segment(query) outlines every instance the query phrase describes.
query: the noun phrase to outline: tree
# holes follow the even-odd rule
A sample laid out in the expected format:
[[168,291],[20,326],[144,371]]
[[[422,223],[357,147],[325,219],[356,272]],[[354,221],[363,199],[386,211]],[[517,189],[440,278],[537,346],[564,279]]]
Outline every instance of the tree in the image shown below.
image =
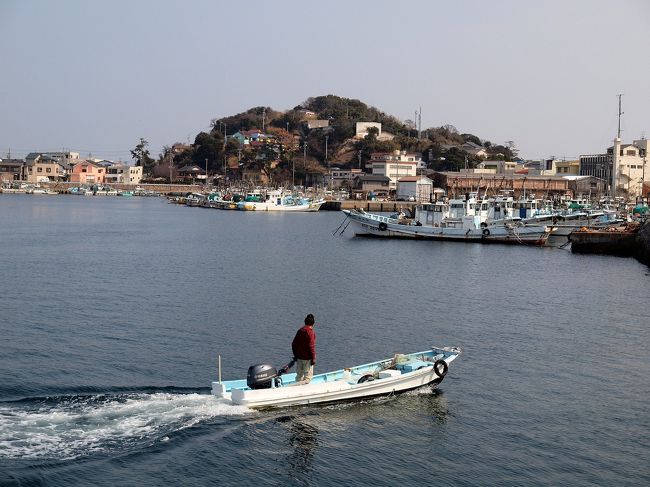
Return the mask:
[[140,143],[136,145],[135,149],[130,151],[134,160],[136,161],[136,166],[143,166],[143,173],[146,175],[150,175],[155,164],[155,160],[150,157],[150,153],[147,148],[150,143],[143,138],[140,138]]
[[194,153],[192,158],[194,163],[200,167],[205,169],[206,158],[213,171],[215,167],[220,167],[223,143],[223,138],[218,136],[219,134],[212,135],[205,132],[201,132],[196,136],[194,144]]
[[482,143],[480,139],[476,136],[472,134],[467,133],[461,134],[461,136],[466,142],[471,142],[477,145],[482,146]]

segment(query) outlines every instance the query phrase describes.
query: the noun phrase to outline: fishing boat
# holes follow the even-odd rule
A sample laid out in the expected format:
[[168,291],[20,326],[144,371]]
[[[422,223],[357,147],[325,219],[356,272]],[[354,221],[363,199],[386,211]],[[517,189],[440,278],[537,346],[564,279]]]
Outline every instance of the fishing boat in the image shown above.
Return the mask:
[[479,214],[464,213],[458,214],[453,213],[455,203],[438,202],[416,206],[414,218],[408,218],[402,213],[390,216],[365,212],[363,209],[343,210],[354,227],[355,235],[377,237],[441,240],[486,243],[498,243],[544,245],[552,231],[551,228],[541,225],[524,225],[514,219],[491,220],[484,218],[482,209]]
[[238,405],[242,405],[255,409],[262,409],[346,401],[398,393],[429,385],[435,387],[442,382],[447,373],[449,366],[462,351],[455,347],[433,347],[428,351],[406,354],[397,354],[391,358],[353,367],[315,375],[309,383],[296,382],[296,373],[285,373],[289,365],[278,370],[271,365],[261,364],[249,367],[246,379],[225,381],[218,380],[212,383],[212,394]]
[[241,210],[254,211],[269,211],[292,212],[314,212],[319,210],[321,206],[325,203],[325,199],[313,200],[306,198],[299,197],[291,194],[286,194],[281,190],[271,190],[263,193],[259,192],[249,193],[244,200],[237,203],[237,208]]

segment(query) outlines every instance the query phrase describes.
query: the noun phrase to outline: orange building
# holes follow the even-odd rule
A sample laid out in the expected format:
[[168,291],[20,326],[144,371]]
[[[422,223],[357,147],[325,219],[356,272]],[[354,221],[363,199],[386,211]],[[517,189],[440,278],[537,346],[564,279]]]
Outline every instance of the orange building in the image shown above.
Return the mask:
[[70,181],[82,184],[105,184],[106,168],[89,161],[84,160],[75,164],[70,175]]

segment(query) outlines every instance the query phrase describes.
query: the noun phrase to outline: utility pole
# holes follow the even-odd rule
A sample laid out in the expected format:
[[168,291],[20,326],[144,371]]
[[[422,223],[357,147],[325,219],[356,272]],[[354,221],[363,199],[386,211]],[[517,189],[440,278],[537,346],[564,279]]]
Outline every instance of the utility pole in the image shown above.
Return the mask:
[[328,158],[328,139],[329,135],[325,135],[325,159],[327,164],[328,170],[328,189],[331,190],[331,173],[330,164]]
[[305,180],[303,181],[303,185],[306,186],[306,156],[307,144],[307,140],[303,141],[303,171],[305,176]]
[[414,121],[414,127],[417,135],[419,133],[418,130],[418,112],[416,109],[414,112],[414,118],[413,123]]
[[224,128],[224,137],[223,146],[223,150],[225,150],[227,138],[227,128],[225,123],[223,124]]
[[205,158],[206,170],[205,181],[205,185],[207,188],[208,180],[208,158]]
[[[641,189],[641,195],[640,193],[642,203],[647,203],[647,201],[644,197],[644,193],[643,193],[645,181],[645,169],[646,165],[647,149],[647,142],[646,144],[646,148],[643,148],[643,164],[642,168]],[[645,136],[643,135],[641,140],[645,140]]]
[[621,101],[623,94],[617,94],[619,100],[618,103],[618,127],[617,136],[620,140],[621,134],[621,115],[625,113],[621,111]]

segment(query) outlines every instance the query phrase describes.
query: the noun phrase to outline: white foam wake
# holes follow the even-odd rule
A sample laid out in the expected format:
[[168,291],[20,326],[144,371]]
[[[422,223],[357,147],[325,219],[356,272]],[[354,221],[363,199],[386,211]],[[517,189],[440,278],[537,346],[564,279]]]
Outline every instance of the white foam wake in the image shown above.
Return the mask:
[[251,410],[242,406],[233,406],[211,395],[155,393],[151,394],[123,394],[117,395],[65,398],[58,402],[27,408],[23,405],[0,405],[0,457],[11,458],[46,458],[69,459],[92,454],[108,452],[114,449],[165,441],[168,435],[217,416],[227,416],[251,414]]

